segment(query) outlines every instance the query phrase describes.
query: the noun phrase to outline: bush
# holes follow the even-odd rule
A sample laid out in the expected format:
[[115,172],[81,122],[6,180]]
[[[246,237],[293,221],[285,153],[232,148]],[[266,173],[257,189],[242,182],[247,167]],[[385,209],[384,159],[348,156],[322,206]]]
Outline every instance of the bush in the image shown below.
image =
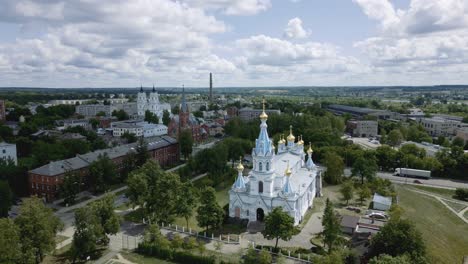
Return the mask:
[[143,242],[138,245],[136,252],[143,255],[156,257],[165,260],[170,260],[179,263],[186,264],[184,263],[191,264],[215,264],[215,259],[211,256],[200,256],[194,255],[188,252],[179,251],[168,249],[163,249]]
[[455,198],[461,200],[468,201],[468,189],[458,188],[457,188],[455,192]]

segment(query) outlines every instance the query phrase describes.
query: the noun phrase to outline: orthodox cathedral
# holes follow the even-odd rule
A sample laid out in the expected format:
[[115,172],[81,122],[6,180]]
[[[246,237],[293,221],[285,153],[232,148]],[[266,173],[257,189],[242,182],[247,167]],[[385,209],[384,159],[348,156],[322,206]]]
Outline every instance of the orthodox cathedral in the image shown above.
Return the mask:
[[247,219],[251,222],[256,221],[263,221],[265,216],[276,207],[282,207],[294,220],[295,226],[301,222],[308,208],[312,206],[315,197],[321,196],[321,175],[312,159],[312,149],[310,145],[307,150],[307,160],[304,148],[304,143],[300,137],[297,143],[290,126],[290,133],[285,140],[283,136],[278,142],[278,149],[276,150],[272,140],[268,137],[267,124],[268,116],[265,112],[265,106],[260,116],[261,123],[259,135],[252,150],[253,168],[247,176],[242,175],[244,168],[241,162],[237,166],[238,175],[229,193],[229,216],[242,219]]
[[145,116],[145,112],[148,110],[159,117],[160,123],[162,122],[163,111],[166,110],[171,111],[171,109],[170,104],[166,103],[161,103],[159,100],[159,95],[156,91],[154,85],[151,93],[150,91],[149,97],[148,98],[146,93],[143,89],[143,87],[141,87],[139,92],[137,96],[137,113],[139,117]]

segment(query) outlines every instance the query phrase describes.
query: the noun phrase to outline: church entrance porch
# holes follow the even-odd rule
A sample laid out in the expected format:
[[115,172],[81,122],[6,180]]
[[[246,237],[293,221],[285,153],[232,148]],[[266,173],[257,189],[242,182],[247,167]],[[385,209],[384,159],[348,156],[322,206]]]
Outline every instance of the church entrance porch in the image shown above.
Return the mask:
[[263,222],[264,218],[264,210],[262,208],[258,208],[256,212],[257,213],[256,216],[257,216],[256,219],[258,221]]

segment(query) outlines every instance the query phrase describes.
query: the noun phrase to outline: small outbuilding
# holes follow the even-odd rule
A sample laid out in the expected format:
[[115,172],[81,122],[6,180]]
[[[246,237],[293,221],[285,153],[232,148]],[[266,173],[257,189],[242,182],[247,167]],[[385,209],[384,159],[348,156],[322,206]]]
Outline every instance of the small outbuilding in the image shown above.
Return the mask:
[[344,215],[342,217],[340,226],[343,233],[352,235],[355,231],[355,230],[360,218],[356,216]]
[[375,193],[373,197],[373,209],[378,210],[384,211],[389,210],[392,204],[392,198],[390,197],[382,196],[376,193]]

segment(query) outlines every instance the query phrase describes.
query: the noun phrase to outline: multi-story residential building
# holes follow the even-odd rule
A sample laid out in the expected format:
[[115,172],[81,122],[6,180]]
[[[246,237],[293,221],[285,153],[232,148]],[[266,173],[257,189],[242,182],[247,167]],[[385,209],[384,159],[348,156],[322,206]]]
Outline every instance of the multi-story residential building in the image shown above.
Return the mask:
[[[57,199],[61,184],[66,173],[71,172],[75,173],[82,177],[85,188],[89,188],[88,168],[91,163],[98,159],[100,155],[107,155],[113,162],[119,171],[123,168],[122,164],[125,158],[129,153],[134,152],[138,144],[134,143],[109,149],[101,150],[77,156],[69,159],[50,162],[50,163],[32,170],[28,172],[29,191],[30,195],[36,195],[43,198],[49,202]],[[180,161],[178,141],[168,136],[163,136],[147,141],[147,148],[150,158],[156,161],[162,166],[172,166]]]
[[4,100],[0,100],[0,121],[4,121],[2,122],[6,121],[6,115],[5,106],[5,102]]
[[121,137],[125,132],[130,133],[135,135],[139,137],[143,136],[144,137],[149,137],[165,135],[167,134],[168,130],[167,126],[160,124],[154,124],[139,120],[127,120],[129,121],[114,122],[110,125],[113,132],[113,136]]
[[[263,111],[262,109],[245,108],[241,108],[243,109],[238,110],[238,114],[241,120],[245,121],[249,121],[253,120],[258,119],[258,117]],[[269,115],[276,114],[281,114],[281,111],[279,110],[271,109],[267,109],[266,111],[265,109],[265,113]]]
[[12,160],[17,166],[17,151],[16,146],[15,144],[11,144],[4,142],[0,142],[0,159],[2,159],[7,160],[5,161]]
[[346,129],[348,133],[355,137],[374,137],[378,135],[378,123],[377,121],[367,120],[349,120],[347,123]]

